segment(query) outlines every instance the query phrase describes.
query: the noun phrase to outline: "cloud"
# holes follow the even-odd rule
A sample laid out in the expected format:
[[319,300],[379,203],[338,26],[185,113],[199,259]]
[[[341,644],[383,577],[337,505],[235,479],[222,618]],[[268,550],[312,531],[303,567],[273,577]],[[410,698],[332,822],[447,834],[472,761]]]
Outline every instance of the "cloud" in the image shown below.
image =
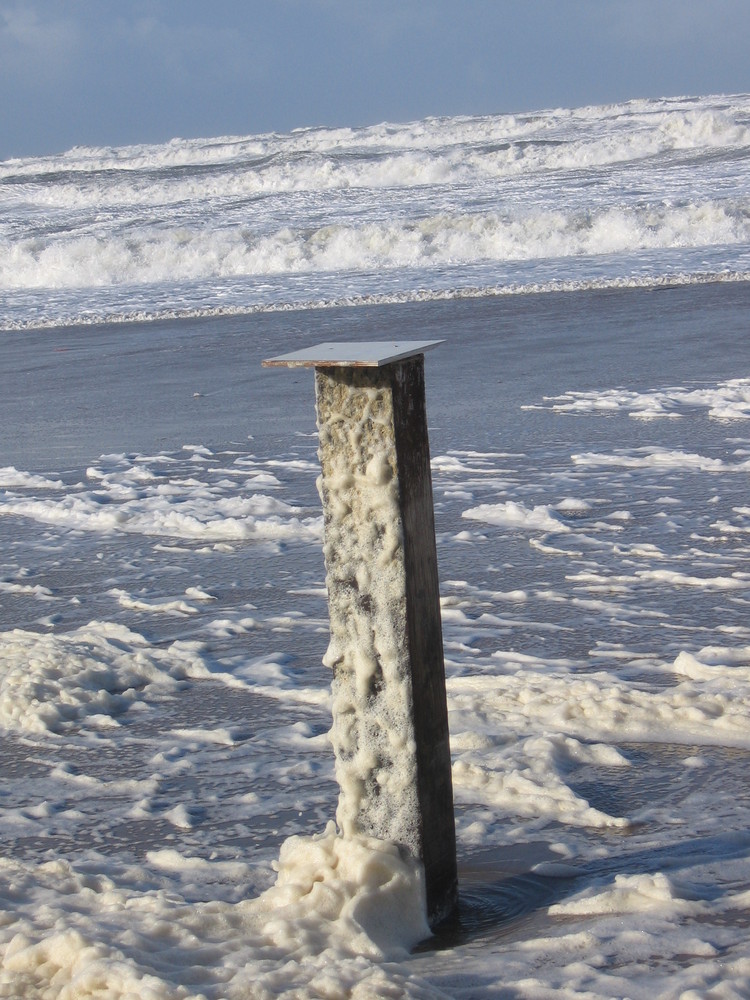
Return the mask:
[[227,0],[21,0],[0,0],[0,140],[4,153],[54,148],[78,143],[107,144],[162,140],[174,135],[234,134],[317,124],[362,124],[370,121],[415,119],[430,114],[482,113],[609,102],[643,95],[733,92],[747,87],[746,39],[750,30],[749,0],[490,0],[437,0]]
[[36,7],[28,4],[5,5],[0,6],[0,75],[17,80],[25,86],[45,87],[74,68],[80,45],[80,34],[75,24],[68,19],[41,15]]
[[611,0],[605,5],[599,0],[585,0],[583,10],[587,20],[598,32],[631,48],[645,46],[665,53],[693,43],[708,44],[736,44],[738,32],[744,48],[745,30],[750,22],[748,0],[671,0],[661,0],[657,4],[650,0]]
[[[229,21],[224,23],[205,10],[196,9],[189,4],[170,10],[158,1],[147,4],[132,0],[124,0],[116,6],[85,0],[69,5],[62,5],[45,0],[28,3],[4,3],[0,0],[0,77],[13,84],[42,90],[56,83],[63,85],[81,83],[95,73],[122,72],[127,79],[128,66],[145,71],[150,80],[174,88],[183,87],[201,77],[207,81],[224,81],[247,75],[249,66],[262,66],[262,47],[253,45],[253,38]],[[68,8],[65,17],[58,12],[61,6]]]
[[246,75],[250,65],[257,65],[260,54],[236,27],[194,22],[170,23],[152,15],[117,18],[115,31],[117,44],[126,50],[131,50],[136,61],[146,60],[155,66],[160,66],[166,81],[178,86],[183,86],[198,74],[211,79],[224,79]]
[[357,38],[377,46],[389,46],[410,33],[428,31],[438,24],[442,24],[444,0],[430,5],[429,10],[421,1],[407,0],[277,0],[279,6],[303,16],[318,18],[340,37]]

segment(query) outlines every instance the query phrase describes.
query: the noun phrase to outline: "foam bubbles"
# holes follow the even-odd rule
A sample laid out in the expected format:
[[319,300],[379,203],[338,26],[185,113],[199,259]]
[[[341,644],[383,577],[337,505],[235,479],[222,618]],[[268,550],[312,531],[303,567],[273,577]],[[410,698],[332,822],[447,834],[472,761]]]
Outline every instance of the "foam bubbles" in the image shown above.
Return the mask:
[[[90,874],[61,861],[37,865],[3,860],[0,866],[0,902],[13,905],[0,926],[0,987],[35,999],[94,996],[107,1000],[135,996],[156,1000],[185,1000],[219,994],[227,996],[321,995],[321,991],[365,997],[389,995],[407,980],[384,964],[405,958],[407,948],[430,934],[424,918],[424,894],[419,871],[392,846],[367,839],[342,839],[331,830],[315,838],[291,838],[281,849],[276,884],[254,900],[187,904],[176,901],[170,893],[144,884],[137,895],[130,894],[117,876]],[[232,875],[228,866],[202,863],[173,851],[158,851],[150,859],[161,870]],[[428,984],[410,980],[408,996],[435,997]],[[34,906],[38,897],[51,900],[41,911]],[[182,985],[187,970],[190,987]]]
[[[40,497],[8,490],[0,496],[0,514],[14,515],[40,523],[104,534],[130,533],[213,543],[253,540],[273,542],[292,539],[315,540],[319,537],[320,519],[267,493],[236,494],[236,483],[222,479],[220,473],[238,474],[238,468],[212,470],[204,477],[178,475],[168,478],[163,471],[153,472],[143,460],[134,464],[123,456],[108,456],[100,466],[87,469],[87,479],[95,485],[92,489],[81,483],[63,491],[63,483],[18,474],[8,475],[8,485],[35,487],[59,491],[53,498]],[[278,481],[272,475],[258,481],[258,485],[274,486]]]
[[568,902],[550,906],[550,915],[561,916],[630,913],[640,913],[657,910],[670,915],[687,915],[699,912],[700,907],[681,898],[672,881],[661,872],[654,875],[640,875],[636,876],[616,875],[612,886],[601,891],[589,890]]
[[485,504],[465,510],[462,515],[464,518],[486,522],[491,524],[526,530],[550,532],[569,532],[568,526],[557,518],[551,508],[545,505],[537,505],[532,510],[515,501],[507,501],[499,504]]
[[[600,391],[570,392],[546,400],[542,407],[552,409],[557,412],[570,414],[627,412],[633,418],[647,420],[662,418],[678,418],[695,411],[706,411],[711,418],[723,421],[745,420],[750,416],[750,380],[746,378],[735,378],[712,386],[672,387],[639,392],[623,389],[609,389]],[[526,409],[542,408],[541,404],[527,404]]]
[[[304,440],[292,458],[213,450],[191,429],[184,449],[169,454],[90,457],[87,470],[2,473],[2,613],[9,624],[0,635],[0,713],[4,852],[0,858],[0,993],[27,997],[174,998],[296,996],[479,998],[505,991],[531,996],[702,996],[748,994],[748,718],[750,699],[747,450],[741,419],[716,419],[721,400],[742,407],[743,386],[717,381],[679,387],[668,373],[643,396],[658,395],[676,420],[631,421],[634,386],[609,389],[602,367],[601,407],[572,388],[561,403],[583,402],[584,419],[569,411],[545,413],[554,435],[513,435],[514,418],[481,405],[480,425],[466,418],[461,445],[434,458],[463,922],[452,937],[418,947],[426,933],[421,872],[394,845],[339,833],[329,825],[337,794],[330,740],[330,679],[319,663],[328,639],[318,510],[298,498],[314,495],[313,440]],[[340,469],[334,485],[343,512],[356,486],[373,516],[390,517],[388,464],[373,454],[355,476]],[[367,636],[352,656],[365,697],[372,667]],[[356,567],[354,580],[363,589],[372,582]]]
[[175,689],[185,676],[205,676],[207,671],[198,651],[189,644],[174,643],[166,649],[153,649],[143,637],[123,626],[105,622],[92,622],[87,626],[62,635],[44,635],[19,629],[0,634],[0,725],[13,731],[55,733],[80,724],[106,728],[117,724],[117,719],[150,691]]

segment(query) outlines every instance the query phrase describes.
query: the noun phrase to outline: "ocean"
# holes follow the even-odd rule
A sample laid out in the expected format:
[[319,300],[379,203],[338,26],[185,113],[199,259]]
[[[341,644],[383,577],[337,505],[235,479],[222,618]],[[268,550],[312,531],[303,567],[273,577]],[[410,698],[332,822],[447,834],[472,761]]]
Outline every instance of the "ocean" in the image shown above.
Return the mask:
[[357,129],[302,129],[289,134],[174,141],[165,145],[118,148],[76,148],[59,156],[0,162],[0,329],[233,313],[250,311],[549,290],[745,278],[750,274],[747,159],[750,142],[750,97],[746,96],[632,102],[619,105],[478,118],[449,118]]
[[[0,996],[32,998],[377,998],[717,1000],[750,996],[750,726],[750,509],[746,486],[750,460],[750,171],[750,96],[649,101],[525,114],[101,149],[0,163],[0,767]],[[391,844],[336,836],[329,672],[321,662],[328,640],[313,384],[309,371],[262,369],[262,359],[327,340],[444,340],[425,360],[462,904],[458,924],[431,936],[423,919],[420,873]]]

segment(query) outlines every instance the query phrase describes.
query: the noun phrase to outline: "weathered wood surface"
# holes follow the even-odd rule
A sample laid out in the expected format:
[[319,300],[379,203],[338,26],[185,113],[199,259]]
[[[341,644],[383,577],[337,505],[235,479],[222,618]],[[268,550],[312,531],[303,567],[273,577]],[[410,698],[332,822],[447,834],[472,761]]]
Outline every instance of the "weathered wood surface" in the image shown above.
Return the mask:
[[456,846],[450,751],[433,500],[426,410],[423,357],[393,367],[393,383],[396,447],[399,463],[399,493],[403,528],[409,658],[411,666],[413,699],[413,720],[417,753],[417,779],[422,828],[422,857],[427,875],[428,912],[442,919],[453,912],[457,904]]

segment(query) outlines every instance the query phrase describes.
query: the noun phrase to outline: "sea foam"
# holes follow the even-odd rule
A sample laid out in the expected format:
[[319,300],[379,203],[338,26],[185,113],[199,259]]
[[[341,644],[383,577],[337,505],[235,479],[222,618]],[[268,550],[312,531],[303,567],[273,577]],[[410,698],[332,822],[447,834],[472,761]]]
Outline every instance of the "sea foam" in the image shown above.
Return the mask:
[[5,328],[339,304],[485,293],[735,279],[750,275],[747,172],[742,168],[750,143],[747,97],[637,101],[605,108],[561,109],[522,115],[448,118],[356,129],[308,129],[287,134],[176,141],[162,145],[113,149],[77,148],[57,156],[6,161],[0,169],[0,279],[5,298],[0,323]]

